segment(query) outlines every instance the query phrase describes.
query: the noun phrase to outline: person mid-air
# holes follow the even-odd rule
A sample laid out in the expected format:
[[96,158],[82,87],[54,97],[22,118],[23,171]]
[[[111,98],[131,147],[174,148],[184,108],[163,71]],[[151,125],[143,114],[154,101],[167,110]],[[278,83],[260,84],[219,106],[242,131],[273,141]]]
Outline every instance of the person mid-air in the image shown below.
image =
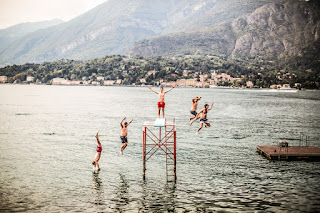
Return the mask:
[[99,169],[99,165],[98,161],[100,160],[102,150],[102,146],[98,136],[99,132],[99,130],[98,130],[95,136],[97,140],[97,150],[96,150],[97,152],[94,158],[92,163],[94,166],[94,168]]
[[210,109],[208,104],[205,104],[203,109],[199,111],[199,112],[196,116],[191,122],[190,124],[192,124],[197,118],[198,117],[200,116],[200,126],[197,131],[197,133],[196,131],[197,135],[203,126],[204,123],[206,128],[211,126],[209,122],[208,123],[207,115],[208,111],[212,109],[214,103],[212,103],[210,107]]
[[120,151],[121,154],[123,154],[123,152],[126,147],[128,143],[127,137],[128,131],[128,129],[127,129],[130,124],[133,120],[133,119],[127,123],[126,121],[124,124],[122,123],[126,118],[126,117],[122,119],[120,123],[121,129],[121,135],[120,137],[122,144]]

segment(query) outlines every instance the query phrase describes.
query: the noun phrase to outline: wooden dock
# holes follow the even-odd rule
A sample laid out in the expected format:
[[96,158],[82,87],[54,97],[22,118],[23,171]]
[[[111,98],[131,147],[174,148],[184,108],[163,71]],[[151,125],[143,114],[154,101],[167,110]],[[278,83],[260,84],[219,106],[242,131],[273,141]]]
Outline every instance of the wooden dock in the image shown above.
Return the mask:
[[262,155],[271,160],[297,160],[316,161],[320,161],[320,148],[313,146],[290,146],[286,147],[276,146],[257,146],[257,151]]

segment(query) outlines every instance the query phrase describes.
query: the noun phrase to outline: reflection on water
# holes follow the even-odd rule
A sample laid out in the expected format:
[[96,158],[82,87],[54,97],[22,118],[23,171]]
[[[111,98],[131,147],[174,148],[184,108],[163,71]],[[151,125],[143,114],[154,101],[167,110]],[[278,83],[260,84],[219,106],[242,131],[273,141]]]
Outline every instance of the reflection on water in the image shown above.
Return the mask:
[[176,187],[176,182],[171,182],[173,183],[168,183],[165,185],[164,194],[166,194],[167,195],[166,202],[167,205],[165,206],[169,207],[166,209],[166,211],[171,212],[175,212],[176,208],[175,202],[176,198],[177,197],[175,193]]
[[103,190],[101,178],[100,179],[99,174],[100,170],[96,170],[98,171],[94,171],[92,176],[93,182],[93,187],[91,188],[95,189],[95,199],[94,203],[97,205],[102,205],[103,203]]
[[175,212],[176,210],[176,204],[175,206],[177,196],[175,192],[176,188],[176,184],[174,182],[166,183],[162,184],[153,182],[143,181],[141,184],[142,191],[141,206],[138,210],[147,211],[155,212],[153,211],[168,212]]
[[116,196],[115,201],[116,202],[115,209],[121,212],[125,210],[126,210],[126,206],[128,205],[130,200],[129,197],[129,184],[125,176],[126,175],[120,174],[119,173],[120,179],[118,187],[116,189],[116,193],[115,191]]

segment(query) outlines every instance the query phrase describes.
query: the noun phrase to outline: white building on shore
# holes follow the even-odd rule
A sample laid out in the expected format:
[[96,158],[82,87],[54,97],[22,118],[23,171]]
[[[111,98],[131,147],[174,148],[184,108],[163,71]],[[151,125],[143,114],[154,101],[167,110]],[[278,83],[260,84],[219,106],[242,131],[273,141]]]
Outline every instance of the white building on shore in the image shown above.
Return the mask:
[[7,76],[0,76],[0,83],[6,83],[8,80]]
[[247,81],[246,84],[247,87],[252,88],[254,87],[252,86],[254,86],[252,81]]
[[32,82],[34,79],[34,77],[32,76],[27,76],[26,81],[28,82]]
[[94,81],[93,82],[92,80],[91,85],[100,85],[100,82]]
[[104,83],[105,86],[110,86],[115,84],[115,81],[113,80],[105,80]]
[[97,79],[97,81],[103,81],[104,79],[104,77],[102,76],[98,76]]
[[68,83],[68,79],[60,78],[53,78],[52,81],[52,85],[67,85]]
[[146,80],[143,78],[142,77],[139,81],[141,82],[139,83],[146,83]]

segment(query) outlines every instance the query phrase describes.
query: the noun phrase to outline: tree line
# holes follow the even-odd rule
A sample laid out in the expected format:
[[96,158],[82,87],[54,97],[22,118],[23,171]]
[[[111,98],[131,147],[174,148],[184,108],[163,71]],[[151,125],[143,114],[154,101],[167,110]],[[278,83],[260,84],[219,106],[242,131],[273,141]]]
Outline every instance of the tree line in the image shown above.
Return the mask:
[[98,76],[102,76],[106,80],[115,80],[122,79],[122,85],[141,84],[140,79],[144,78],[147,84],[153,84],[161,80],[166,81],[175,81],[178,79],[199,79],[199,74],[208,74],[210,79],[211,72],[221,73],[225,73],[235,78],[241,78],[241,81],[235,82],[219,82],[219,86],[243,86],[247,81],[251,81],[256,88],[267,88],[275,84],[289,84],[293,87],[295,83],[300,83],[302,88],[313,89],[319,89],[320,76],[319,75],[319,63],[312,63],[312,67],[308,66],[308,63],[301,59],[299,60],[288,61],[285,63],[255,57],[244,59],[228,59],[222,56],[213,55],[211,56],[194,56],[186,55],[174,57],[133,57],[118,55],[112,55],[85,61],[81,61],[64,59],[52,62],[45,62],[41,64],[27,63],[28,64],[7,66],[0,69],[0,76],[8,76],[8,83],[21,83],[26,81],[27,76],[34,76],[33,83],[50,84],[53,78],[63,78],[71,80],[81,80],[96,81]]

